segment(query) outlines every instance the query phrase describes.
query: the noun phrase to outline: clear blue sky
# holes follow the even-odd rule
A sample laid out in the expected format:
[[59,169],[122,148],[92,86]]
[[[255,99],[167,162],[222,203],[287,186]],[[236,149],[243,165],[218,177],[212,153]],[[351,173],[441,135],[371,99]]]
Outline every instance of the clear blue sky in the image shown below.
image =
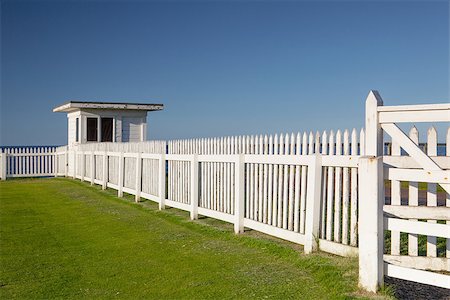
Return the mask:
[[204,1],[136,2],[114,1],[6,1],[1,1],[1,145],[66,144],[67,115],[50,112],[53,107],[68,100],[152,102],[165,104],[165,111],[149,113],[149,138],[158,139],[216,136],[236,134],[267,133],[361,127],[364,121],[364,100],[370,88],[379,90],[387,105],[444,102],[449,102],[449,1],[261,1]]

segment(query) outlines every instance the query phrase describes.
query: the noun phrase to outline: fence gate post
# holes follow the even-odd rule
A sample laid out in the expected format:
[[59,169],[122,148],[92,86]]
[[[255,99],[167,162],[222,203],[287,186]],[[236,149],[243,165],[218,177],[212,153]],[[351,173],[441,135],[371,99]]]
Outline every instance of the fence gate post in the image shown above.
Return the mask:
[[318,249],[318,245],[317,240],[319,236],[320,212],[321,193],[322,189],[321,187],[322,181],[322,160],[320,154],[315,154],[311,163],[309,164],[307,174],[307,191],[306,208],[305,231],[305,243],[304,250],[306,254],[308,254]]
[[142,184],[142,164],[141,153],[139,152],[137,153],[136,162],[136,174],[135,185],[136,191],[135,198],[135,202],[139,202],[140,201],[140,197]]
[[106,150],[103,155],[102,176],[103,175],[102,189],[104,190],[107,188],[108,176],[108,158]]
[[359,285],[363,288],[369,291],[376,292],[379,287],[383,285],[384,279],[384,264],[383,260],[384,244],[384,232],[383,215],[384,193],[383,158],[383,132],[379,121],[378,106],[382,106],[383,102],[377,91],[370,91],[366,101],[366,118],[365,122],[366,130],[365,142],[366,150],[366,157],[361,157],[359,161],[359,229]]
[[193,154],[190,163],[191,166],[190,171],[190,182],[191,200],[190,198],[191,203],[191,207],[190,216],[191,220],[194,220],[198,218],[198,194],[199,186],[198,188],[199,183],[198,172],[199,167],[198,162],[198,154]]
[[118,174],[118,197],[123,197],[123,191],[124,173],[124,154],[121,150],[120,153],[119,157]]
[[245,183],[245,171],[244,154],[235,155],[237,158],[235,162],[235,208],[234,212],[235,216],[234,230],[236,234],[244,232],[244,224],[245,202],[245,189],[244,191]]
[[7,168],[7,153],[4,153],[0,152],[1,158],[1,180],[6,180]]
[[379,287],[383,284],[384,268],[383,263],[384,241],[383,211],[384,195],[383,162],[382,157],[361,157],[359,161],[359,173],[360,177],[359,188],[360,201],[359,208],[359,282],[361,287],[369,291],[376,292]]
[[159,161],[159,197],[160,201],[159,202],[159,208],[160,210],[165,209],[166,188],[165,186],[166,182],[166,165],[165,154],[161,154]]

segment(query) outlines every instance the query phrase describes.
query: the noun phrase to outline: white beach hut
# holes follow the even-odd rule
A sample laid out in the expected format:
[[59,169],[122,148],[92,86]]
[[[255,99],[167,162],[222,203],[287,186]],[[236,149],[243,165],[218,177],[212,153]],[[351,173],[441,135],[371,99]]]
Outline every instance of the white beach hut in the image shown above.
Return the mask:
[[138,142],[146,140],[147,132],[147,115],[148,111],[156,111],[164,109],[162,104],[124,103],[102,102],[91,102],[71,101],[53,108],[53,112],[66,112],[68,120],[68,145],[71,146],[87,143],[106,142]]

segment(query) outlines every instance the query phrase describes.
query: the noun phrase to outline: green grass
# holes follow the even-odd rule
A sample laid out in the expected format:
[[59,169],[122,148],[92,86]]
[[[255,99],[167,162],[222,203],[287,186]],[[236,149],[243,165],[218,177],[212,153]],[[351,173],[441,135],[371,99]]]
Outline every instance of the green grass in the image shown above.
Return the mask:
[[0,183],[0,298],[156,298],[171,299],[177,298],[215,299],[234,298],[330,299],[357,298],[368,295],[357,291],[357,259],[342,258],[322,253],[304,255],[299,246],[253,232],[237,236],[232,233],[231,226],[211,219],[203,219],[193,222],[188,220],[186,213],[173,209],[158,212],[156,204],[147,201],[141,204],[134,204],[129,198],[118,199],[113,191],[102,191],[97,187],[69,179],[30,179],[26,180],[13,180]]

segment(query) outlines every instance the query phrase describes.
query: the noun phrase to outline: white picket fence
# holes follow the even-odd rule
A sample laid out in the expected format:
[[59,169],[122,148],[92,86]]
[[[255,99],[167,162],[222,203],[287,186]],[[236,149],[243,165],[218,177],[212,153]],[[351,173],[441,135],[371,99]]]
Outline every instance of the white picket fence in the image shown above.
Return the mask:
[[55,151],[56,147],[6,147],[0,151],[1,158],[0,169],[0,178],[5,179],[8,177],[29,177],[50,176],[54,176],[56,167],[55,162]]
[[[248,228],[304,245],[306,254],[316,249],[343,256],[360,256],[360,285],[374,292],[383,282],[384,275],[450,288],[450,277],[440,272],[450,270],[450,198],[448,192],[450,173],[449,147],[450,143],[450,128],[445,132],[446,156],[437,156],[438,134],[434,126],[428,130],[424,146],[426,154],[419,147],[419,132],[414,126],[406,137],[396,125],[397,122],[450,122],[450,105],[400,106],[381,107],[381,99],[376,92],[371,92],[366,102],[366,130],[345,130],[274,135],[245,136],[134,143],[92,143],[71,148],[59,147],[52,152],[53,175],[72,177],[118,190],[118,196],[128,193],[135,196],[136,201],[145,198],[159,203],[160,210],[167,206],[189,211],[193,220],[203,215],[234,224],[235,232],[239,233]],[[387,148],[382,135],[383,131],[393,138]],[[2,157],[2,169],[4,159],[17,159],[8,153]],[[446,192],[438,192],[437,184],[441,184]],[[20,175],[10,171],[11,177]],[[385,233],[391,237],[385,240]]]

